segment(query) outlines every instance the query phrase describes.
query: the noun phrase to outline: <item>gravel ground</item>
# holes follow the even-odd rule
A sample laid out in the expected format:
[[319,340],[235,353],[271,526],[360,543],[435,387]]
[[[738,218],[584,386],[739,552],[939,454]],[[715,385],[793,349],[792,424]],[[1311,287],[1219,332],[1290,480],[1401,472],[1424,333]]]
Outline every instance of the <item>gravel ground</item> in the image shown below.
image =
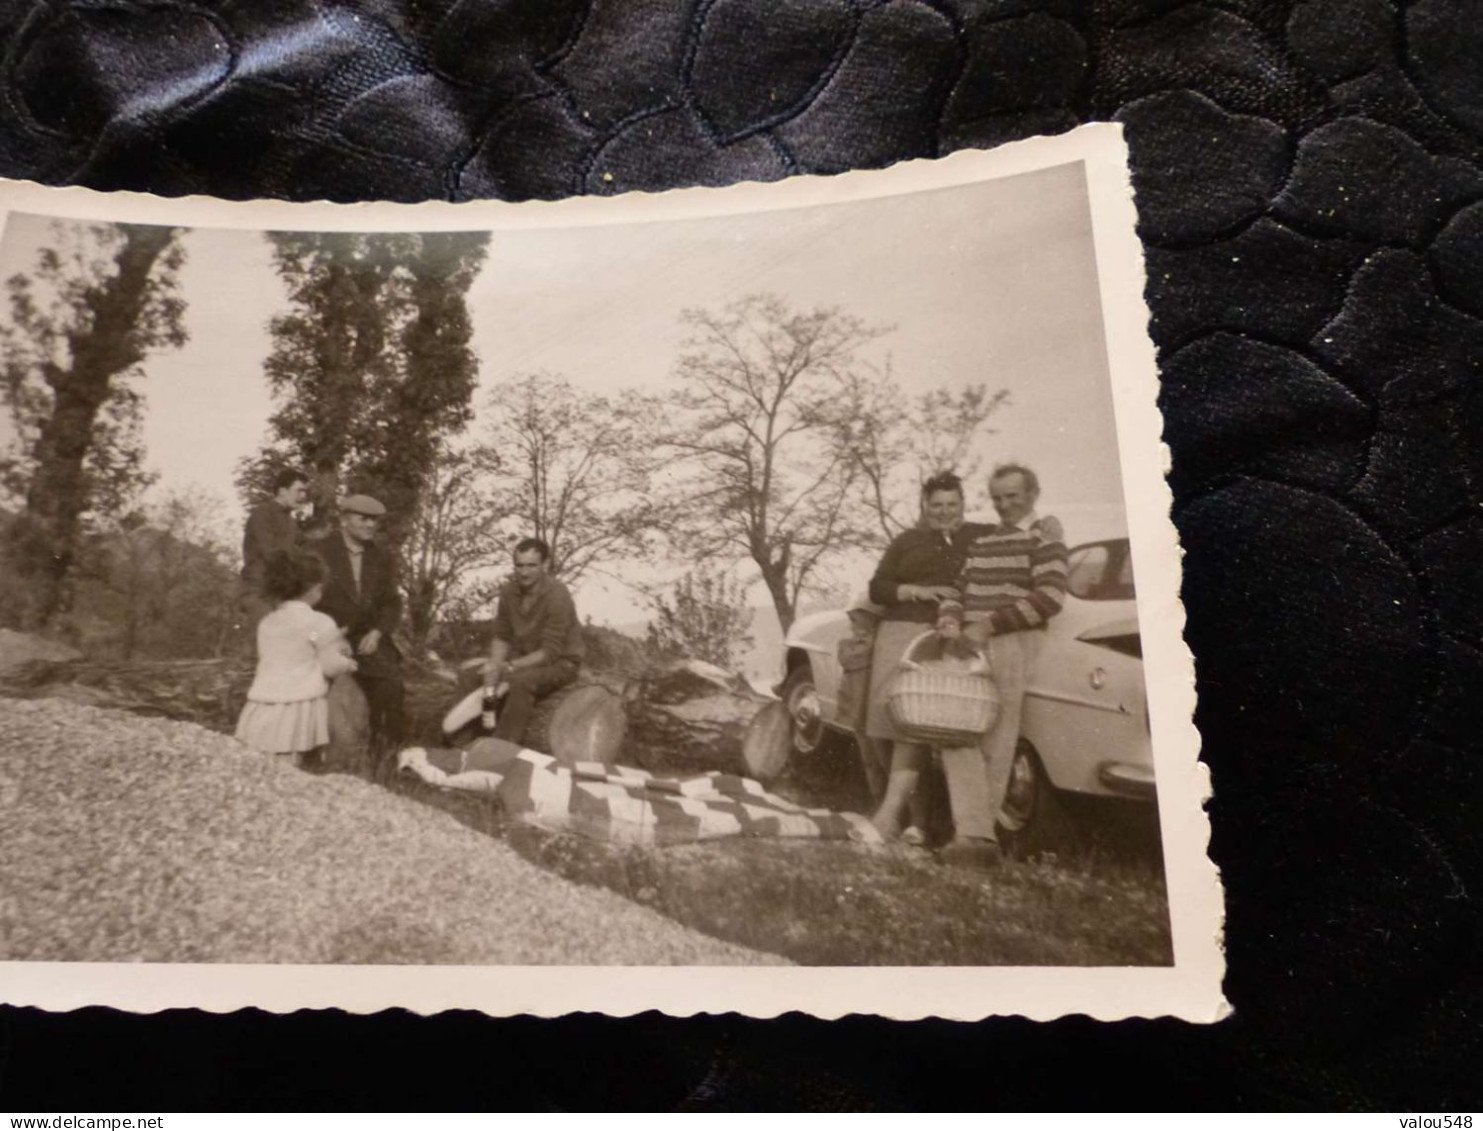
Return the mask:
[[56,701],[0,701],[0,959],[180,962],[493,964],[776,964],[785,960],[711,939],[607,891],[572,884],[523,860],[505,845],[466,828],[447,816],[353,777],[310,775],[199,726]]

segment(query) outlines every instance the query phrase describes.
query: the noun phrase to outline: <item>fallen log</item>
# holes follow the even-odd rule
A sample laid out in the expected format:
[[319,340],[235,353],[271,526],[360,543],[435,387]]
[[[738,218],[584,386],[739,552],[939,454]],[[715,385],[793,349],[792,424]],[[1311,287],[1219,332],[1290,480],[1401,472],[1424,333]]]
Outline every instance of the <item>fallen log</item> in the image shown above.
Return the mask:
[[785,705],[781,701],[764,704],[753,716],[743,736],[741,755],[749,774],[765,784],[773,781],[786,769],[794,753],[793,745],[792,722]]
[[744,771],[743,742],[747,727],[763,701],[723,690],[681,702],[656,702],[642,695],[628,704],[629,744],[628,762],[653,771],[692,771],[709,770]]
[[[623,702],[619,695],[601,684],[580,682],[563,687],[538,701],[519,745],[551,755],[566,766],[585,761],[613,765],[618,763],[627,723]],[[445,722],[445,739],[454,746],[465,745],[484,734],[476,715],[449,733]],[[474,684],[466,693],[464,701],[481,694],[476,672],[471,672],[464,682]]]
[[567,766],[580,761],[595,761],[610,766],[617,762],[626,727],[626,718],[621,699],[605,687],[595,684],[574,684],[556,691],[538,702],[522,741],[527,747],[550,754]]

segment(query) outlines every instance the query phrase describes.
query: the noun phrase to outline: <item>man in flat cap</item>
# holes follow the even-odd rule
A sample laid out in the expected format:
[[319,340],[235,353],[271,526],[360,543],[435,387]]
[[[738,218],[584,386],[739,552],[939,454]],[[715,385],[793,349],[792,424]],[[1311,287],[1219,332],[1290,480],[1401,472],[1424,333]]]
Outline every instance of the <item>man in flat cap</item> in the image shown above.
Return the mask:
[[383,504],[368,495],[347,496],[340,504],[340,530],[325,537],[316,548],[327,566],[328,577],[318,609],[336,620],[354,649],[359,668],[354,676],[366,695],[373,749],[394,748],[402,739],[404,689],[399,652],[392,638],[401,616],[401,601],[393,558],[373,541],[386,510]]

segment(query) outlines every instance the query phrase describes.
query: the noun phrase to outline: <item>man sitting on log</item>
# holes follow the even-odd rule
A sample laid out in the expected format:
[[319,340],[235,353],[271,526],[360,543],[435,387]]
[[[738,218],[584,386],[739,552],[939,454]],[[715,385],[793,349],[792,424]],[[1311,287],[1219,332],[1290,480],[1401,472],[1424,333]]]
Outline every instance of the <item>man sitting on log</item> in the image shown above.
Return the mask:
[[526,538],[517,544],[513,553],[514,575],[501,589],[494,623],[490,658],[485,670],[485,687],[496,688],[504,680],[509,685],[498,716],[494,736],[520,744],[537,700],[575,681],[585,651],[574,603],[566,586],[548,575],[550,547],[539,538]]

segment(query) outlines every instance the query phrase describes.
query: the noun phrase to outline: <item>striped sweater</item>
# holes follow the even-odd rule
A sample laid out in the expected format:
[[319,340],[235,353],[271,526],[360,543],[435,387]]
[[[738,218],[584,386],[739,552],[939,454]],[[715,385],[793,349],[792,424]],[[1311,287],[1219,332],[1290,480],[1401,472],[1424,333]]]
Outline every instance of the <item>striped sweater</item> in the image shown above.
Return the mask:
[[1030,520],[1023,529],[1003,523],[975,539],[969,548],[963,576],[965,619],[968,623],[987,622],[993,635],[1044,628],[1049,618],[1059,612],[1065,597],[1067,574],[1067,552],[1058,520],[1049,517]]

